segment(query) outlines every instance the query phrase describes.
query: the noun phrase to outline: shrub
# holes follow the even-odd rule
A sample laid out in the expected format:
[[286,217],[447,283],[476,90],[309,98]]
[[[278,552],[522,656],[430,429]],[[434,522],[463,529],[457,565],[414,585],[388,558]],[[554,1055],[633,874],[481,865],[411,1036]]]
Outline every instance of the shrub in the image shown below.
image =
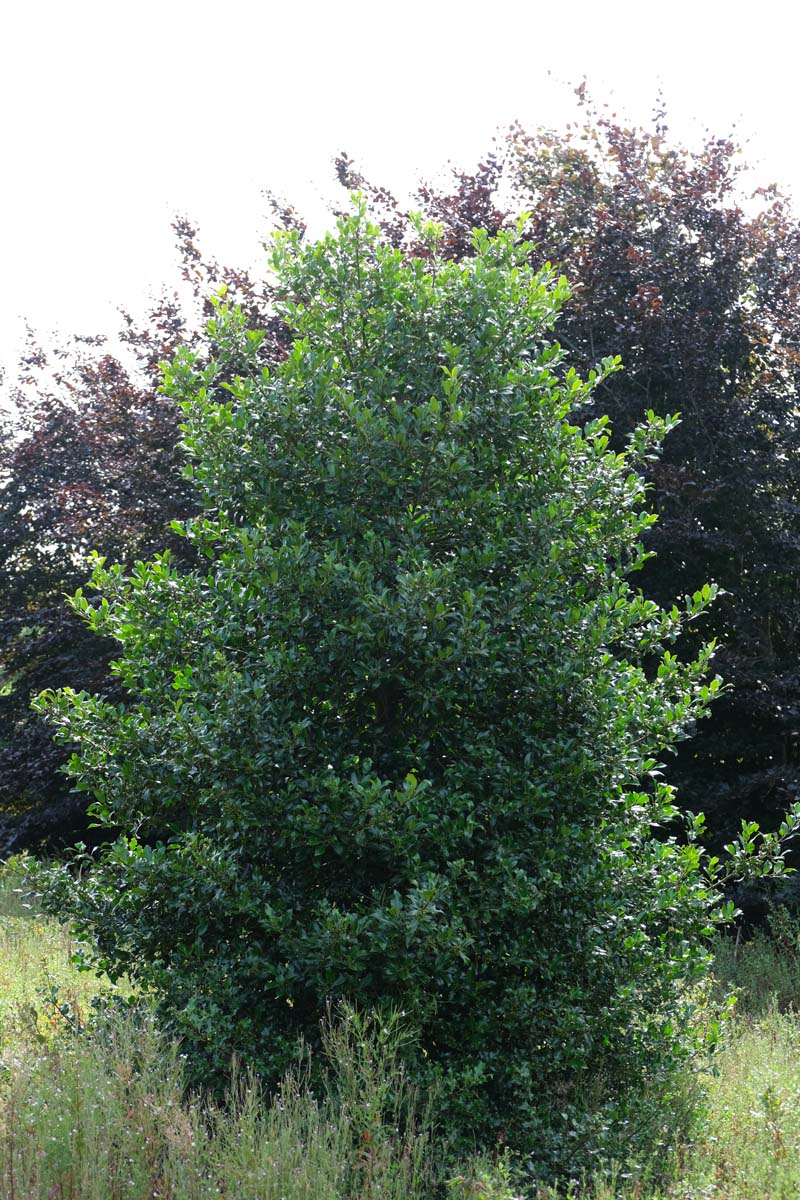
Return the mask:
[[709,586],[667,611],[646,599],[626,579],[648,558],[639,539],[652,524],[640,470],[674,420],[648,415],[621,453],[610,452],[603,418],[575,427],[567,418],[620,363],[608,358],[584,382],[568,369],[550,332],[569,288],[549,270],[531,271],[519,231],[491,239],[476,230],[473,259],[461,265],[436,258],[436,227],[418,225],[428,256],[408,260],[384,244],[361,206],[318,243],[305,247],[294,233],[279,239],[273,257],[284,316],[298,335],[286,362],[270,374],[257,359],[261,336],[220,296],[210,334],[218,351],[208,366],[184,349],[165,370],[165,389],[184,406],[186,441],[204,513],[177,527],[209,564],[203,571],[178,570],[167,554],[127,572],[97,560],[92,583],[102,599],[73,598],[92,628],[122,645],[115,670],[130,699],[121,705],[67,690],[41,698],[64,740],[80,747],[68,766],[99,824],[124,831],[115,843],[40,880],[48,904],[94,938],[94,962],[113,975],[126,971],[159,996],[170,1028],[182,1036],[197,1074],[210,1081],[224,1075],[233,1051],[275,1081],[295,1055],[298,1036],[314,1042],[326,1003],[341,997],[366,1010],[401,1009],[414,1035],[405,1052],[413,1080],[436,1084],[437,1110],[459,1149],[503,1141],[551,1168],[576,1163],[615,1129],[628,1137],[629,1101],[643,1082],[669,1072],[687,1051],[692,1015],[681,989],[707,969],[705,938],[715,900],[699,872],[699,847],[666,835],[677,811],[656,761],[704,712],[719,682],[703,683],[713,648],[683,662],[671,648],[683,627],[713,600]]

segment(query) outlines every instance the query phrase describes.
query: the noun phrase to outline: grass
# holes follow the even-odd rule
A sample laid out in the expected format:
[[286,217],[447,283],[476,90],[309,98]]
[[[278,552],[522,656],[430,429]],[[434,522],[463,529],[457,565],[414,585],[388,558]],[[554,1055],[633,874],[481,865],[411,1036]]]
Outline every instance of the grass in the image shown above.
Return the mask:
[[377,1029],[355,1014],[328,1022],[326,1046],[334,1068],[330,1096],[317,1098],[309,1090],[302,1060],[275,1098],[264,1096],[257,1079],[245,1072],[236,1073],[226,1103],[217,1107],[186,1094],[180,1049],[164,1040],[147,1008],[123,1003],[127,992],[77,970],[70,960],[75,949],[66,931],[21,907],[12,870],[0,882],[0,979],[4,984],[0,1006],[0,1199],[5,1200],[270,1200],[402,1200],[431,1194],[434,1153],[424,1114],[407,1085],[396,1052],[397,1035],[390,1025]]
[[399,1200],[423,1192],[427,1160],[424,1139],[412,1133],[402,1137],[393,1130],[372,1130],[372,1142],[354,1145],[353,1126],[346,1109],[311,1097],[301,1075],[285,1080],[278,1101],[267,1104],[256,1080],[244,1075],[235,1082],[225,1108],[205,1107],[184,1097],[179,1056],[168,1048],[152,1026],[116,1020],[113,1033],[101,1040],[81,1038],[18,1055],[8,1066],[2,1117],[0,1195],[9,1200],[72,1196],[85,1200],[143,1200],[146,1196],[180,1200],[302,1200],[337,1200],[345,1194]]
[[732,937],[721,939],[716,953],[715,972],[722,988],[735,988],[739,993],[738,1009],[753,1017],[777,1008],[781,1011],[800,1011],[800,920],[785,907],[772,910],[767,928],[757,930],[749,940],[741,942]]
[[[409,1091],[397,1055],[397,1029],[375,1026],[354,1014],[328,1022],[326,1045],[332,1068],[332,1087],[324,1097],[311,1094],[302,1061],[275,1097],[265,1097],[256,1078],[238,1071],[225,1104],[214,1106],[186,1093],[180,1049],[165,1040],[145,1006],[125,1003],[129,992],[78,970],[70,961],[75,949],[67,932],[21,906],[12,865],[0,881],[0,1200],[405,1200],[517,1200],[513,1154],[496,1161],[475,1159],[442,1183],[442,1161],[420,1100]],[[623,1165],[601,1179],[574,1182],[558,1192],[542,1187],[524,1200],[766,1200],[797,1200],[800,1186],[800,921],[778,914],[769,930],[744,943],[721,942],[716,960],[720,989],[739,988],[739,1001],[712,1075],[686,1083],[704,1092],[705,1115],[692,1144],[679,1144],[636,1171]]]

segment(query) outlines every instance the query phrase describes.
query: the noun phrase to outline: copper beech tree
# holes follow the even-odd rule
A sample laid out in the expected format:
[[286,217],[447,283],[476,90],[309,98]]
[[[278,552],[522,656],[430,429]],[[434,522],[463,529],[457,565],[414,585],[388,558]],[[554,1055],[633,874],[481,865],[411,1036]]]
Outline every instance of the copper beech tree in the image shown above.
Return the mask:
[[[678,590],[691,591],[698,578],[713,579],[723,591],[708,626],[719,639],[718,668],[730,686],[711,717],[679,754],[674,776],[687,803],[705,812],[718,842],[748,814],[773,824],[800,793],[800,228],[789,201],[773,186],[748,195],[746,165],[732,138],[709,137],[692,152],[671,137],[662,111],[649,129],[625,126],[607,109],[592,105],[580,87],[584,118],[563,132],[513,128],[475,172],[456,173],[452,188],[421,187],[417,200],[426,214],[443,225],[442,254],[457,259],[472,254],[471,229],[506,229],[523,207],[531,214],[526,233],[534,265],[550,261],[569,277],[573,292],[562,311],[557,334],[574,364],[585,372],[601,356],[618,353],[625,368],[596,391],[588,415],[608,414],[619,446],[646,409],[682,415],[682,422],[649,472],[659,523],[646,537],[656,556],[644,567],[644,586],[664,603]],[[397,203],[387,191],[367,184],[344,155],[337,164],[343,184],[368,188],[389,237],[401,237]],[[425,248],[405,241],[414,254]]]
[[[0,433],[0,814],[14,814],[0,839],[0,853],[41,842],[64,846],[86,831],[85,805],[69,795],[70,784],[61,771],[65,750],[53,743],[52,731],[31,709],[31,699],[45,687],[68,686],[119,696],[119,687],[107,669],[112,645],[89,631],[64,602],[86,578],[89,552],[129,563],[169,546],[177,560],[188,561],[189,546],[169,532],[169,521],[188,515],[196,505],[194,494],[182,476],[185,459],[180,445],[180,413],[174,401],[160,392],[159,362],[172,355],[180,343],[190,343],[201,353],[211,352],[203,328],[209,312],[207,292],[225,283],[253,320],[270,320],[265,314],[268,288],[254,283],[245,272],[224,268],[200,254],[192,225],[181,219],[174,224],[185,283],[183,299],[165,294],[139,322],[123,313],[118,337],[75,337],[61,344],[42,345],[32,337],[10,394],[15,404]],[[290,338],[280,322],[272,322],[261,350],[265,361],[280,359]]]

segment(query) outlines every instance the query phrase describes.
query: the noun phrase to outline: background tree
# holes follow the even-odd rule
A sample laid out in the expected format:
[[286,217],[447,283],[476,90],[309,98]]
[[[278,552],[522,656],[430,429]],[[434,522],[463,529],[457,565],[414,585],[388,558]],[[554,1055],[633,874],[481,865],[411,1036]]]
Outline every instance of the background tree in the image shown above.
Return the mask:
[[159,392],[159,362],[171,358],[180,343],[193,345],[200,354],[212,351],[203,327],[212,312],[207,296],[224,284],[250,317],[270,331],[261,348],[265,361],[281,357],[288,335],[265,312],[268,291],[244,272],[222,267],[199,252],[194,228],[184,219],[175,222],[184,286],[182,294],[161,298],[140,323],[125,313],[113,353],[105,337],[75,337],[64,346],[42,348],[32,337],[12,394],[16,411],[4,421],[0,448],[0,811],[3,815],[0,855],[41,840],[67,844],[86,831],[85,802],[69,795],[70,784],[61,771],[65,750],[53,743],[52,730],[30,710],[31,699],[45,687],[69,686],[118,697],[119,685],[107,672],[111,644],[98,638],[70,611],[64,599],[86,580],[90,551],[127,564],[168,547],[181,562],[192,555],[187,543],[170,532],[169,521],[188,515],[195,507],[194,493],[181,474],[185,461],[180,445],[180,414],[173,401]]
[[[685,417],[652,472],[659,521],[647,543],[658,555],[645,566],[645,586],[663,603],[676,591],[690,591],[698,578],[714,578],[726,592],[711,619],[721,643],[719,669],[732,688],[680,756],[676,778],[690,807],[705,811],[717,836],[730,835],[743,814],[774,822],[800,789],[800,401],[800,228],[785,198],[774,188],[759,190],[747,206],[741,196],[744,167],[732,140],[711,138],[694,154],[670,138],[661,113],[650,131],[623,127],[610,113],[587,106],[585,122],[562,133],[515,128],[474,173],[457,173],[454,190],[423,187],[417,195],[425,213],[444,224],[443,253],[457,259],[473,253],[468,235],[475,224],[491,232],[507,227],[521,207],[532,213],[528,231],[534,262],[551,261],[569,277],[573,290],[559,320],[558,335],[576,366],[586,372],[599,357],[618,352],[626,368],[596,392],[592,412],[610,415],[618,445],[647,408]],[[400,208],[392,196],[373,187],[388,231]],[[350,159],[339,159],[340,178],[350,186],[360,180]]]
[[73,601],[93,629],[121,645],[115,671],[127,703],[66,691],[42,702],[76,752],[69,768],[100,822],[123,833],[74,878],[65,866],[38,877],[48,903],[95,940],[95,961],[114,974],[127,971],[154,989],[195,1070],[218,1077],[235,1052],[275,1081],[286,1067],[300,1034],[314,1043],[328,998],[344,997],[362,1007],[401,1008],[417,1039],[407,1055],[416,1080],[438,1082],[439,1116],[462,1149],[507,1140],[540,1166],[577,1168],[616,1131],[628,1140],[631,1097],[650,1079],[665,1080],[687,1049],[693,1008],[681,990],[705,968],[704,938],[715,901],[699,874],[697,846],[677,844],[657,828],[675,817],[670,788],[658,781],[654,762],[704,710],[717,685],[703,683],[711,649],[684,661],[673,652],[680,631],[713,597],[709,587],[668,611],[645,599],[625,578],[646,560],[638,536],[652,524],[637,466],[653,454],[667,423],[652,415],[619,455],[608,448],[605,421],[567,422],[616,369],[610,358],[586,384],[566,369],[549,332],[568,289],[549,272],[535,275],[516,236],[474,237],[475,256],[463,265],[436,258],[434,228],[417,226],[429,256],[405,261],[358,212],[307,250],[292,236],[275,252],[279,299],[298,340],[272,374],[262,368],[263,335],[221,303],[210,361],[182,349],[166,374],[168,393],[183,404],[202,512],[179,527],[204,564],[183,570],[167,554],[132,570],[98,565],[93,578],[102,602]]
[[515,134],[512,167],[523,201],[536,209],[532,239],[575,280],[574,297],[558,332],[582,364],[614,345],[627,369],[596,397],[596,409],[608,413],[619,435],[632,426],[643,408],[682,413],[684,419],[653,472],[655,506],[661,518],[648,543],[657,553],[646,569],[645,586],[662,602],[676,591],[690,590],[698,576],[714,579],[726,591],[712,622],[722,647],[717,665],[731,688],[691,746],[684,747],[677,774],[684,797],[722,833],[729,833],[743,815],[773,822],[797,796],[800,776],[797,740],[800,718],[800,407],[798,400],[800,329],[800,228],[780,194],[762,191],[756,211],[748,216],[735,189],[743,169],[732,141],[711,138],[695,155],[669,141],[661,120],[651,134],[622,128],[615,119],[593,112],[587,126],[553,145],[545,136]]
[[[18,823],[19,836],[51,830],[67,837],[82,824],[79,805],[67,802],[68,781],[58,771],[65,752],[52,743],[52,731],[29,710],[32,696],[55,683],[107,691],[107,659],[111,646],[93,636],[65,605],[65,594],[86,579],[88,554],[93,548],[127,561],[164,543],[168,516],[177,511],[187,514],[194,502],[180,478],[181,457],[177,451],[177,415],[173,403],[137,380],[118,360],[93,342],[87,350],[78,345],[61,355],[32,347],[26,363],[28,374],[16,396],[18,411],[13,428],[6,429],[0,509],[2,568],[0,575],[1,648],[5,693],[0,699],[0,805],[5,812],[28,812],[27,822]],[[175,334],[184,328],[175,315]]]

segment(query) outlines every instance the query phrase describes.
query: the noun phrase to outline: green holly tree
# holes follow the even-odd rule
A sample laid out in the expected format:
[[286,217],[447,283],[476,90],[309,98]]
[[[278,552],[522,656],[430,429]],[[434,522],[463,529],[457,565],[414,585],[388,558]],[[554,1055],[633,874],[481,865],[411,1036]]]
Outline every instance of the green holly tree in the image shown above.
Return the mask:
[[669,1071],[688,1046],[692,1010],[684,988],[707,968],[706,937],[717,900],[701,872],[699,846],[668,834],[677,813],[657,760],[705,712],[719,681],[704,682],[713,647],[683,660],[674,643],[714,597],[711,585],[665,609],[646,599],[628,579],[648,558],[639,537],[652,523],[639,470],[674,420],[648,415],[620,453],[609,450],[606,418],[572,424],[568,418],[620,364],[609,357],[583,380],[567,366],[551,331],[569,287],[550,270],[532,271],[521,227],[492,239],[476,230],[473,257],[459,263],[438,258],[436,226],[417,221],[428,255],[409,259],[386,243],[360,203],[333,233],[306,247],[295,232],[278,238],[273,260],[280,311],[297,335],[286,361],[270,371],[242,312],[219,297],[209,336],[217,351],[211,362],[184,348],[165,370],[165,392],[180,402],[202,512],[176,527],[207,565],[191,571],[164,555],[128,571],[96,561],[97,604],[78,593],[72,606],[121,649],[114,670],[127,697],[123,704],[66,689],[39,701],[76,752],[69,768],[99,824],[124,831],[75,872],[61,866],[38,878],[47,901],[94,941],[94,961],[113,974],[128,972],[154,991],[200,1078],[219,1078],[235,1052],[274,1081],[293,1057],[299,1035],[314,1043],[327,1002],[338,997],[377,1011],[400,1008],[416,1038],[406,1051],[413,1078],[435,1086],[437,1112],[456,1144],[492,1146],[500,1138],[551,1167],[569,1164],[625,1116],[641,1082]]

